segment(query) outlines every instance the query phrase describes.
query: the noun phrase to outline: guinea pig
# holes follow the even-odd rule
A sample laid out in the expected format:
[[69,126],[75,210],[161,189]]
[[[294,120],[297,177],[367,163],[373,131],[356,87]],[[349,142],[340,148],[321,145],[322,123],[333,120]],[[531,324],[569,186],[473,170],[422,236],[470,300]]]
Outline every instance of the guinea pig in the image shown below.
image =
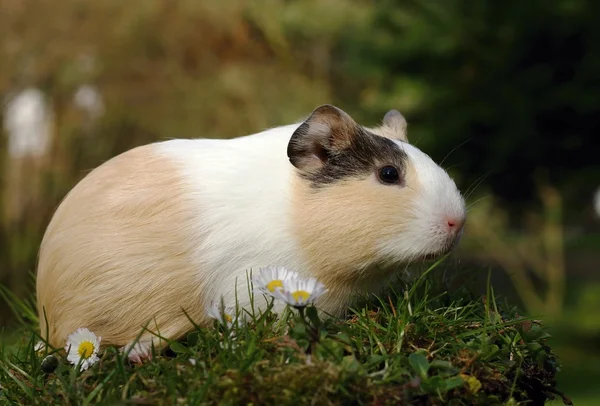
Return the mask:
[[[269,265],[282,266],[321,281],[328,290],[317,302],[317,308],[334,315],[343,315],[357,293],[377,292],[394,273],[381,264],[402,264],[447,253],[459,241],[466,217],[464,200],[450,176],[427,155],[407,142],[405,118],[395,109],[386,114],[380,127],[364,128],[338,107],[324,105],[315,109],[305,121],[230,140],[202,139],[174,139],[134,148],[105,162],[82,179],[61,202],[49,224],[41,244],[37,272],[37,298],[41,335],[54,347],[64,346],[68,334],[83,326],[102,337],[102,345],[126,346],[136,339],[144,327],[169,339],[178,339],[194,328],[189,319],[204,327],[210,324],[206,309],[215,299],[238,300],[240,308],[248,305],[247,271]],[[151,343],[154,337],[146,331],[139,342]]]

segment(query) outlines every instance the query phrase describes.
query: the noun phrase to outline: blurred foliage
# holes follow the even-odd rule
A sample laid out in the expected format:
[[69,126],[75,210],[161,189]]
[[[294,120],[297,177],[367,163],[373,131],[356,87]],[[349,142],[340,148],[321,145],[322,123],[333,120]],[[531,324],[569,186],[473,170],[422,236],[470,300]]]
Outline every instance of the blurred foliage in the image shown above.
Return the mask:
[[564,252],[564,231],[562,225],[562,215],[563,211],[562,200],[558,191],[550,186],[539,189],[539,195],[543,203],[543,211],[528,214],[528,228],[515,234],[507,225],[507,215],[495,205],[492,198],[482,201],[469,212],[471,242],[477,241],[478,248],[471,250],[478,255],[492,259],[506,271],[528,314],[560,316],[563,309],[566,287],[566,274]]

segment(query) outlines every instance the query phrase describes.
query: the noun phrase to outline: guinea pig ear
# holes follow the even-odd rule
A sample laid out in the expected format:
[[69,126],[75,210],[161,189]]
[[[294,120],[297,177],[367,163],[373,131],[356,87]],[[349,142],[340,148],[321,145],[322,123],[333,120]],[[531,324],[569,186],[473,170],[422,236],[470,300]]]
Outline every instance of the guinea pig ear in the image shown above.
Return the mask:
[[294,132],[288,144],[287,153],[290,162],[299,169],[310,172],[321,168],[335,152],[350,146],[353,138],[360,126],[346,113],[333,105],[322,105],[314,110],[310,116]]
[[407,135],[406,136],[407,123],[403,115],[398,111],[393,109],[387,112],[384,117],[382,127],[380,127],[382,135],[392,139],[408,142]]

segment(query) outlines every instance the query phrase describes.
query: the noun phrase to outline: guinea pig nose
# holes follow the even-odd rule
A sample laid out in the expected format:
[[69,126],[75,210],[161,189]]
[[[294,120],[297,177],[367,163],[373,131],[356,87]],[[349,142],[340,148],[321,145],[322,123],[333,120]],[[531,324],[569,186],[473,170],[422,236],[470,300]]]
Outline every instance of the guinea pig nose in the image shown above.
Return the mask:
[[448,230],[451,232],[456,233],[462,229],[464,222],[464,220],[459,218],[455,218],[451,217],[446,219],[447,227],[448,225]]

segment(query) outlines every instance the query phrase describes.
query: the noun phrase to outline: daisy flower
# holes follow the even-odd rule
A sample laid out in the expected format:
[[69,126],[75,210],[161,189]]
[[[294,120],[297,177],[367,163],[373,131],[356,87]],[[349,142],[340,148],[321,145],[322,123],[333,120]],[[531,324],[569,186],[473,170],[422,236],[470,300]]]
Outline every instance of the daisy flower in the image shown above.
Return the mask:
[[220,302],[211,302],[211,306],[207,310],[208,315],[222,324],[227,326],[229,329],[237,320],[236,313],[236,309],[231,306],[225,306],[221,300]]
[[252,282],[255,289],[263,293],[276,297],[277,295],[276,291],[280,291],[283,289],[284,281],[290,279],[298,279],[299,275],[295,272],[280,266],[268,266],[259,269],[258,273],[252,275]]
[[288,279],[284,281],[282,290],[277,291],[278,298],[290,305],[297,308],[302,308],[314,303],[315,300],[327,291],[324,285],[315,278],[311,278],[307,279]]
[[98,337],[92,332],[86,328],[79,328],[68,336],[65,348],[67,352],[67,360],[75,365],[81,364],[80,370],[82,371],[88,368],[100,359],[97,355],[100,345],[101,337]]

